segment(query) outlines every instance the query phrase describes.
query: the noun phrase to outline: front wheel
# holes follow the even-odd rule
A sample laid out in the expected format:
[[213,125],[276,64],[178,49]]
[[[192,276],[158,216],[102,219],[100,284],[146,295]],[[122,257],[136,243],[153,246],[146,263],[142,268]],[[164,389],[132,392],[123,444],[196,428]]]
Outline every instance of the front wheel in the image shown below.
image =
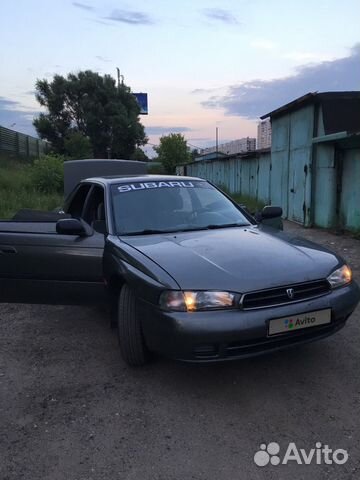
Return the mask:
[[122,357],[127,364],[131,366],[140,366],[147,363],[149,355],[143,338],[140,320],[137,305],[136,297],[132,289],[131,289],[125,284],[120,291],[118,307],[118,316],[117,320],[118,326],[118,332],[120,349]]

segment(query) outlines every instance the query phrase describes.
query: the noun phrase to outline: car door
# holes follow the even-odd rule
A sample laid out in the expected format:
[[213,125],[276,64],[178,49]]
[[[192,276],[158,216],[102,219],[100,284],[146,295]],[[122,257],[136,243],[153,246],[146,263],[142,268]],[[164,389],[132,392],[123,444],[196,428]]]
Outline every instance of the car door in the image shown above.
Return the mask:
[[[32,222],[28,225],[21,223],[19,232],[0,232],[0,301],[5,302],[63,304],[81,304],[100,303],[106,300],[106,293],[103,277],[103,267],[102,263],[106,232],[93,231],[90,236],[66,235],[56,233],[56,223],[38,223]],[[104,198],[104,192],[102,187],[86,184],[81,184],[71,197],[66,207],[66,213],[70,213],[74,217],[82,217],[87,214],[87,219],[91,222],[90,214],[86,212],[87,205],[91,204],[92,195],[96,194],[98,203],[100,202],[99,187]]]

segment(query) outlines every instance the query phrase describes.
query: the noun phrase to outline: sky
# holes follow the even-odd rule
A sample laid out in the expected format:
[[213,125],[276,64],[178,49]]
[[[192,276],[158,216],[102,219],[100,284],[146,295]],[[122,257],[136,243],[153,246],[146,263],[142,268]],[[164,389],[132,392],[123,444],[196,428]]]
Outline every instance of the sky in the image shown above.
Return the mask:
[[25,133],[35,134],[31,120],[41,111],[34,94],[36,80],[88,69],[116,77],[116,66],[133,92],[148,92],[149,116],[140,116],[151,144],[157,144],[160,136],[170,133],[182,133],[191,145],[199,148],[215,145],[215,132],[218,127],[220,143],[248,136],[256,136],[256,127],[260,116],[310,91],[360,90],[360,0],[297,1],[289,0],[135,0],[131,1],[111,0],[16,0],[10,1],[0,0],[0,125]]

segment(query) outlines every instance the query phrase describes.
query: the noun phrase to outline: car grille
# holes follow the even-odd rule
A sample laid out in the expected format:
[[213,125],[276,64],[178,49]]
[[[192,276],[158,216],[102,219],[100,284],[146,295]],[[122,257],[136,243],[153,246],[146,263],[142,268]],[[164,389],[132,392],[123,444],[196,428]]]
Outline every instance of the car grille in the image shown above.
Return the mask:
[[248,293],[243,295],[241,302],[241,306],[244,310],[261,308],[265,308],[271,306],[292,303],[320,296],[329,292],[331,288],[327,280],[318,280],[315,281],[281,287]]

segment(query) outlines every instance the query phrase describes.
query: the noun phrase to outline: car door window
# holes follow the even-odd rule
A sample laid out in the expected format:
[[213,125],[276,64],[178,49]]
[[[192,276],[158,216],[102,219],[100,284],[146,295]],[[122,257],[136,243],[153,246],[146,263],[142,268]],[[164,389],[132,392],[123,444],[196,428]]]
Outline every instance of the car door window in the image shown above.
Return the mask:
[[104,190],[102,186],[94,185],[91,190],[86,200],[84,209],[83,214],[83,219],[90,225],[99,233],[106,233],[107,229],[106,228],[105,205],[105,201]]
[[84,207],[87,196],[91,188],[91,184],[82,184],[78,188],[70,198],[68,205],[65,206],[65,212],[70,214],[73,218],[78,218],[82,217]]

